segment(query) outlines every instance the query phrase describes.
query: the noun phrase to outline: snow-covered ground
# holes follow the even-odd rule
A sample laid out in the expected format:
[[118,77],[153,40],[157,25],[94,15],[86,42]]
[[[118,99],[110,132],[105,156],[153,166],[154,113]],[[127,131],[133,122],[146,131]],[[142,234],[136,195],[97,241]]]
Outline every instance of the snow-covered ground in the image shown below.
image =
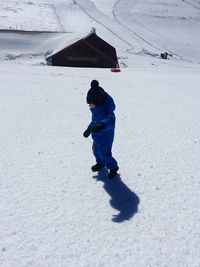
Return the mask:
[[37,30],[44,31],[58,31],[62,30],[62,29],[57,18],[55,10],[54,5],[40,4],[34,3],[30,1],[28,2],[20,2],[0,1],[0,8],[1,12],[0,17],[0,29],[21,30],[33,31]]
[[[134,66],[139,54],[140,60],[144,57],[150,57],[152,61],[159,57],[160,53],[166,51],[173,56],[172,61],[185,62],[200,63],[200,14],[200,4],[199,0],[193,0],[189,1],[177,0],[173,1],[165,0],[160,1],[154,0],[137,1],[133,0],[69,0],[64,1],[42,0],[23,1],[17,2],[0,0],[0,29],[15,29],[29,31],[53,31],[60,32],[60,40],[54,43],[55,33],[50,34],[47,39],[41,38],[34,34],[24,34],[9,32],[0,32],[0,55],[3,60],[10,58],[12,54],[18,61],[24,57],[31,57],[40,51],[41,61],[42,62],[46,53],[50,50],[52,51],[58,47],[65,32],[66,44],[73,38],[74,34],[81,37],[88,34],[93,26],[97,29],[97,34],[111,44],[116,47],[121,66]],[[8,42],[7,51],[5,48],[5,39],[12,39],[12,44],[20,43],[21,51],[17,46],[15,51],[10,49],[11,41]],[[30,51],[30,44],[32,53]]]
[[[199,88],[200,78],[198,70],[161,70],[157,69],[127,70],[117,75],[105,70],[40,67],[26,67],[7,64],[0,64],[1,94],[0,119],[1,123],[0,140],[1,159],[0,202],[1,215],[0,228],[0,266],[199,266],[200,216],[199,212],[200,164],[200,119]],[[109,182],[104,173],[94,178],[89,168],[94,162],[91,150],[91,140],[84,139],[82,135],[91,117],[84,99],[92,78],[97,78],[103,86],[115,99],[117,106],[117,120],[116,137],[113,152],[119,162],[121,178]]]
[[[60,31],[67,33],[29,33],[23,34],[0,32],[0,130],[0,266],[7,267],[103,266],[200,267],[200,261],[200,200],[199,196],[200,184],[200,95],[199,86],[200,82],[199,33],[199,12],[200,4],[198,0],[172,1],[130,1],[98,0],[54,1],[39,1],[30,1],[10,2],[1,1],[0,23],[4,29],[12,13],[4,13],[7,5],[14,9],[18,6],[22,7],[30,17],[35,14],[35,9],[46,12],[46,19],[41,23],[47,32],[53,30],[52,25],[60,25]],[[90,112],[85,100],[86,94],[92,79],[97,79],[104,89],[114,97],[117,107],[116,112],[117,122],[113,153],[119,163],[120,177],[112,181],[107,180],[106,172],[102,172],[97,176],[90,172],[90,166],[95,162],[91,150],[92,141],[81,136],[90,121]],[[64,44],[73,36],[89,31],[91,26],[97,27],[98,34],[116,46],[123,71],[119,73],[113,73],[108,69],[88,69],[52,67],[43,65],[45,53]],[[28,25],[35,31],[40,30],[35,22],[22,24],[23,16],[21,11],[20,16],[15,16],[15,22],[28,30]],[[160,60],[159,53],[164,50],[171,51],[174,56],[168,60]]]

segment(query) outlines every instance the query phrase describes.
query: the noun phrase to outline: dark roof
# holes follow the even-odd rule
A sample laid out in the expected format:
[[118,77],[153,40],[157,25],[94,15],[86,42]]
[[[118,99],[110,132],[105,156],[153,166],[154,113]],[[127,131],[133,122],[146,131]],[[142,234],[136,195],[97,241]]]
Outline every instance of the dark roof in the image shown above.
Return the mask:
[[55,51],[46,57],[46,60],[50,59],[50,58],[55,56],[61,53],[68,48],[71,48],[79,43],[84,42],[89,46],[91,46],[91,47],[99,52],[104,54],[104,56],[109,57],[107,58],[112,59],[113,50],[115,50],[116,49],[101,38],[94,33],[91,33],[86,36],[80,39],[74,39],[70,40],[66,46],[61,49],[57,51]]

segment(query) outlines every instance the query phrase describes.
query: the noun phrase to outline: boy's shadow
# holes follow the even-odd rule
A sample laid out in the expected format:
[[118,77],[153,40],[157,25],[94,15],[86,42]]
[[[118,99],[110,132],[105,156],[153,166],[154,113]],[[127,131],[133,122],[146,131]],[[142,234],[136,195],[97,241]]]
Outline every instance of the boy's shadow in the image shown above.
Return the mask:
[[103,186],[105,190],[110,196],[111,198],[110,203],[113,208],[119,211],[119,214],[113,216],[112,221],[115,222],[120,223],[126,220],[128,220],[132,218],[138,211],[138,206],[140,201],[139,197],[126,186],[122,181],[120,176],[119,175],[116,177],[112,179],[107,178],[108,172],[106,169],[102,169],[96,176],[92,176],[98,181],[102,181],[104,184]]

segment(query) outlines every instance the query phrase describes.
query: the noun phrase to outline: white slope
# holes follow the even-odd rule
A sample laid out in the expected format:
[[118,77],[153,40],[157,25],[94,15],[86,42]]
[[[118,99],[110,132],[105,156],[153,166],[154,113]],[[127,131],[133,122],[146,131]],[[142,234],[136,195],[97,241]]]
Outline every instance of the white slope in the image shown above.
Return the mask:
[[0,19],[0,29],[11,30],[27,30],[32,31],[36,30],[45,31],[62,31],[63,29],[62,25],[60,25],[59,20],[56,14],[55,10],[55,6],[51,4],[34,3],[30,1],[23,2],[19,1],[18,2],[6,1],[0,1],[0,8],[1,12]]
[[[199,267],[200,245],[199,181],[200,165],[200,111],[199,96],[200,70],[198,48],[199,37],[198,33],[199,1],[168,1],[115,1],[103,0],[89,1],[83,0],[71,1],[33,1],[8,2],[0,1],[1,6],[9,5],[13,9],[11,13],[0,13],[0,23],[5,26],[11,15],[15,13],[15,21],[20,26],[22,19],[22,11],[17,17],[17,6],[23,7],[32,19],[31,5],[35,11],[39,7],[46,11],[45,31],[55,30],[50,25],[61,25],[67,33],[45,33],[23,34],[0,32],[0,123],[0,263],[1,267],[25,266],[29,267],[104,266],[133,266],[144,267],[148,266]],[[85,100],[86,94],[92,79],[97,79],[105,90],[113,96],[117,107],[116,112],[117,122],[113,153],[118,161],[120,169],[120,177],[112,181],[108,180],[104,171],[97,177],[89,169],[94,162],[91,148],[92,140],[83,138],[82,134],[90,121],[90,113]],[[58,68],[38,65],[45,62],[44,57],[46,53],[58,48],[73,37],[88,31],[92,25],[96,27],[101,36],[116,46],[122,66],[127,65],[120,73],[113,73],[108,69]],[[164,49],[177,54],[168,60],[160,60],[159,53]],[[49,5],[54,5],[58,22],[49,13]],[[178,9],[185,18],[181,25],[177,15]],[[31,23],[23,24],[38,30],[33,19]],[[187,38],[183,34],[177,38],[183,24]]]
[[[179,58],[191,60],[198,62],[200,61],[199,45],[198,45],[200,38],[200,30],[199,32],[200,24],[200,1],[193,1],[196,3],[192,5],[192,1],[167,1],[169,0],[157,1],[153,0],[147,1],[137,1],[127,0],[125,1],[118,1],[114,9],[115,18],[128,29],[150,45],[155,48],[168,51]],[[131,5],[133,1],[136,5]]]
[[[164,70],[158,68],[138,70],[125,70],[117,75],[107,70],[102,70],[21,66],[13,64],[0,64],[1,91],[0,119],[1,123],[0,140],[0,177],[0,212],[0,266],[7,266],[155,266],[199,266],[199,226],[200,220],[199,207],[200,137],[199,70]],[[113,152],[119,163],[121,177],[113,181],[109,181],[104,173],[95,178],[89,168],[94,162],[91,149],[91,139],[84,139],[82,134],[90,120],[90,112],[85,102],[85,96],[92,78],[98,79],[103,87],[114,97],[117,107],[116,113],[117,119],[116,134]]]
[[[0,24],[2,29],[22,29],[28,31],[55,31],[59,32],[62,40],[66,39],[66,46],[68,41],[73,39],[73,35],[80,36],[87,35],[92,27],[97,28],[97,34],[116,47],[121,66],[135,66],[135,62],[143,61],[143,57],[148,58],[155,63],[154,60],[159,58],[160,53],[166,51],[174,57],[170,60],[177,63],[184,62],[200,63],[200,53],[199,49],[200,35],[199,29],[200,25],[200,15],[199,17],[200,4],[198,0],[186,1],[177,0],[172,2],[167,0],[157,1],[153,0],[137,1],[127,0],[121,1],[91,0],[46,1],[48,0],[36,1],[29,2],[25,1],[16,2],[8,1],[0,1],[1,12],[0,17]],[[60,46],[60,41],[54,42],[55,32],[44,38],[35,34],[16,34],[4,32],[4,36],[0,35],[1,59],[9,59],[11,53],[18,61],[23,57],[31,56],[31,50],[33,55],[40,54],[40,61],[44,62],[44,55],[51,50],[56,49]],[[10,47],[10,37],[13,41],[13,45],[21,40],[20,46],[22,51],[13,51]],[[5,49],[5,38],[8,39],[7,45],[7,49]],[[63,39],[63,32],[67,32]]]

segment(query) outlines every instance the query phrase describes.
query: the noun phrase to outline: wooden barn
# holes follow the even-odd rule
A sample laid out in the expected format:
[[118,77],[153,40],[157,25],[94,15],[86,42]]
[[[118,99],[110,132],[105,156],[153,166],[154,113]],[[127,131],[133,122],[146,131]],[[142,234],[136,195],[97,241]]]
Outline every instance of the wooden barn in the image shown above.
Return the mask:
[[98,68],[115,68],[118,66],[118,62],[117,58],[116,49],[98,36],[97,36],[95,31],[92,31],[89,35],[69,45],[57,52],[50,55],[46,58],[48,65],[57,66],[81,67]]

